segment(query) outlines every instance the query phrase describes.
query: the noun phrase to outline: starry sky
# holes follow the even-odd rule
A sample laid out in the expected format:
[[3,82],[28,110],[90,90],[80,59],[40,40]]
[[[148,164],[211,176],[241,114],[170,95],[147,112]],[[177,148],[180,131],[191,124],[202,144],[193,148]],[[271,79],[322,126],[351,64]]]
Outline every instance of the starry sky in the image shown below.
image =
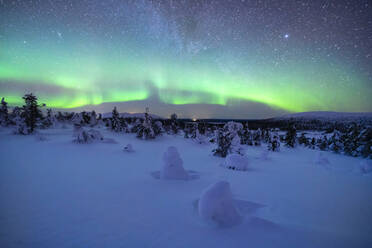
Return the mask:
[[108,112],[116,105],[121,112],[141,112],[149,105],[150,112],[163,116],[176,112],[180,117],[213,118],[266,118],[290,112],[325,111],[363,112],[372,111],[372,1],[342,0],[285,1],[269,0],[175,0],[171,1],[121,0],[31,0],[0,0],[0,94],[12,105],[22,105],[21,95],[32,92],[49,107],[60,109],[95,109],[99,112]]

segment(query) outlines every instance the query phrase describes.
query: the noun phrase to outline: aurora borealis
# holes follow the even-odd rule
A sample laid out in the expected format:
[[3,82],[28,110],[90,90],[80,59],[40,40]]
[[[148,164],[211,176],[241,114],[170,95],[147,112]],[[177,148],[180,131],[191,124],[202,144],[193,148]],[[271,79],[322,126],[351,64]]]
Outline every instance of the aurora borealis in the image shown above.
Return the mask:
[[31,91],[51,108],[86,108],[90,105],[102,112],[110,111],[114,104],[123,112],[139,111],[148,105],[153,113],[166,116],[175,111],[181,116],[240,118],[269,117],[279,113],[322,110],[355,112],[372,111],[372,3],[368,1],[224,1],[143,1],[96,0],[86,1],[46,1],[20,1],[2,0],[0,4],[0,96],[4,96],[11,105],[21,105],[21,95]]

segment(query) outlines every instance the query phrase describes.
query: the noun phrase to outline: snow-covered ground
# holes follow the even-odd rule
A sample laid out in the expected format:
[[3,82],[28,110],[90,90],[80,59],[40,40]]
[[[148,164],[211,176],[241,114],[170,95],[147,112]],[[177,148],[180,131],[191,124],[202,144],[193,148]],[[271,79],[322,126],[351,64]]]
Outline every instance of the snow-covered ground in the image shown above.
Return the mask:
[[[261,159],[267,146],[246,148],[249,169],[245,171],[230,170],[221,166],[224,159],[210,155],[213,145],[196,143],[191,140],[167,135],[148,141],[137,140],[133,134],[116,134],[100,129],[105,138],[114,138],[117,142],[82,144],[73,143],[72,128],[42,130],[44,140],[33,135],[27,136],[12,135],[10,129],[0,129],[0,247],[208,247],[372,247],[372,175],[362,175],[357,168],[363,159],[324,152],[321,157],[328,159],[328,163],[319,163],[319,152],[303,148],[289,149],[282,147],[280,152],[270,152],[267,159]],[[220,227],[212,225],[199,216],[198,206],[200,196],[210,185],[226,180],[230,185],[235,207],[243,219],[231,227]],[[166,180],[154,175],[164,167],[163,154],[170,146],[176,147],[183,162],[184,169],[193,174],[192,180]],[[124,152],[122,148],[131,143],[134,152]]]

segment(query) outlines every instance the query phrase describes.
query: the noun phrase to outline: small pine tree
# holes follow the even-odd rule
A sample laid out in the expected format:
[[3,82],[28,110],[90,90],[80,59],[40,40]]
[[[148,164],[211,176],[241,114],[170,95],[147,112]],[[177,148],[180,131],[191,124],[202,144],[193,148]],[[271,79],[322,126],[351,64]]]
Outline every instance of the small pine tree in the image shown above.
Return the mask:
[[334,133],[330,139],[329,141],[330,145],[329,146],[330,150],[336,153],[337,153],[341,152],[342,148],[342,143],[340,141],[340,135],[338,131],[334,131]]
[[322,136],[324,137],[318,139],[317,142],[317,146],[319,149],[323,151],[328,150],[328,140],[326,135]]
[[7,104],[8,104],[4,99],[4,97],[3,96],[1,101],[0,116],[0,125],[5,126],[7,126],[9,122],[9,117]]
[[296,130],[294,126],[295,125],[290,125],[287,131],[284,141],[286,146],[289,147],[294,148],[296,144],[297,135]]
[[37,97],[35,96],[31,93],[32,94],[26,94],[23,98],[25,102],[25,104],[23,107],[23,114],[25,123],[28,130],[26,131],[29,133],[33,133],[36,127],[37,122],[41,119],[42,119],[42,114],[39,108],[40,107],[37,102]]
[[123,130],[120,119],[119,114],[116,107],[115,106],[112,112],[112,115],[110,125],[111,130],[115,132],[119,132],[123,131]]
[[96,126],[98,122],[97,119],[97,115],[95,111],[94,110],[90,113],[89,120],[89,125],[92,127]]
[[300,145],[309,146],[309,141],[307,137],[306,137],[304,133],[302,133],[298,139],[299,146]]
[[52,111],[52,109],[47,109],[47,113],[46,117],[43,122],[43,127],[47,128],[55,126],[57,122],[57,120]]
[[279,151],[280,147],[280,145],[279,138],[277,134],[273,134],[275,135],[270,135],[270,137],[268,143],[268,150],[271,151]]
[[146,139],[144,140],[153,139],[156,137],[156,134],[153,127],[152,119],[148,112],[148,108],[146,108],[146,111],[144,115],[144,120],[140,126],[138,128],[136,137],[140,139]]
[[362,157],[367,158],[372,158],[372,128],[370,127],[363,130],[360,135],[360,153]]
[[170,117],[170,126],[172,134],[177,134],[179,130],[179,126],[177,118],[177,116],[174,112]]

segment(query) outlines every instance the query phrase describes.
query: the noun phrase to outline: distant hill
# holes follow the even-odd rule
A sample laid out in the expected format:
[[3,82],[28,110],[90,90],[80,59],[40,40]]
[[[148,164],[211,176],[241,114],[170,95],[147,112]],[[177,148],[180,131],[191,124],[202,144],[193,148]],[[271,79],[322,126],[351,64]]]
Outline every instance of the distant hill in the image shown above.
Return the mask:
[[[119,113],[120,117],[125,118],[144,118],[145,113],[129,113],[125,112],[123,113]],[[102,116],[104,118],[110,118],[112,117],[112,113],[110,112],[106,113],[103,113]],[[154,114],[148,114],[154,119],[164,119],[164,118]]]
[[318,120],[339,121],[346,121],[367,120],[372,120],[372,112],[340,112],[320,111],[316,111],[312,112],[304,112],[289,114],[274,118],[272,119],[283,120],[289,119],[304,120],[311,120],[315,119]]

